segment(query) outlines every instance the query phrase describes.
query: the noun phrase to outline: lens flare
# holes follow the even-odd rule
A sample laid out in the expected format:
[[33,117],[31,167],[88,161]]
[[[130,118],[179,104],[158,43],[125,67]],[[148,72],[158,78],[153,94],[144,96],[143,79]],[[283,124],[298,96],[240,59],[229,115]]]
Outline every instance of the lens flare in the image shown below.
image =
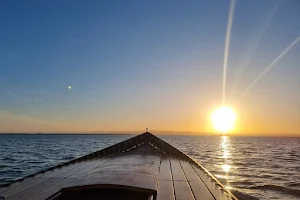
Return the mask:
[[234,11],[235,7],[235,0],[231,0],[230,5],[229,15],[228,18],[226,34],[225,47],[224,55],[223,72],[223,81],[222,88],[223,86],[222,91],[223,105],[225,102],[226,95],[225,97],[226,90],[226,79],[227,73],[228,55],[230,42],[231,32],[233,20]]
[[242,94],[240,97],[241,98],[246,95],[249,90],[253,88],[258,81],[270,70],[271,70],[274,65],[286,54],[299,42],[300,42],[300,36],[294,40],[279,56],[278,55],[274,61],[273,59],[273,62],[258,76],[246,89]]

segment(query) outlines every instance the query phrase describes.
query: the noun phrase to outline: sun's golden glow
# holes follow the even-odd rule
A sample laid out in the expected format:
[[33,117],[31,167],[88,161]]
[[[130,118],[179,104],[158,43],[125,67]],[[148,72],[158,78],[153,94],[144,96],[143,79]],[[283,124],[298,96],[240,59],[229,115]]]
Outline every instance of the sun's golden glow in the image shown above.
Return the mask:
[[214,111],[211,117],[212,122],[213,126],[216,130],[224,133],[230,131],[234,128],[234,126],[236,119],[236,114],[233,109],[227,106],[222,106],[220,107]]

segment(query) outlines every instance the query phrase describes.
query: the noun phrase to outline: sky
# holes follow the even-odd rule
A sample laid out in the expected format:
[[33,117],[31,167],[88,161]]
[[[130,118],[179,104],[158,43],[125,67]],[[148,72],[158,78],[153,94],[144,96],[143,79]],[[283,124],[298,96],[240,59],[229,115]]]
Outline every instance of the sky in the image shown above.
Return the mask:
[[[151,130],[183,132],[214,132],[210,122],[210,115],[222,102],[223,64],[226,32],[230,1],[205,1],[201,0],[179,1],[102,0],[80,1],[76,0],[30,1],[15,1],[1,0],[0,5],[0,132],[35,132],[52,133],[69,132],[84,133],[102,131],[143,131],[147,127]],[[300,36],[300,2],[296,0],[263,0],[242,1],[236,0],[232,25],[228,58],[226,89],[226,104],[235,109],[238,117],[233,134],[248,134],[300,135],[300,40],[287,52],[248,90],[247,89],[260,74],[294,41]]]

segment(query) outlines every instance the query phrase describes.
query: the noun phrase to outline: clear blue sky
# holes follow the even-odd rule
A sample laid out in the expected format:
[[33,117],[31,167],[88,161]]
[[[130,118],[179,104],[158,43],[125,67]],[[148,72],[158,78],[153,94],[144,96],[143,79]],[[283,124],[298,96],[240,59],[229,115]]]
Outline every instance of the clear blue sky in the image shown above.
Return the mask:
[[[100,1],[96,0],[84,1],[69,0],[37,1],[15,1],[1,0],[0,5],[0,132],[53,132],[60,131],[79,132],[103,130],[141,130],[148,126],[155,130],[206,131],[210,130],[207,118],[211,111],[222,102],[222,71],[226,30],[230,1],[177,1],[144,1],[136,0]],[[300,2],[296,0],[283,1],[271,0],[236,1],[231,38],[228,67],[227,102],[237,109],[239,117],[239,131],[244,132],[287,132],[300,133],[300,86],[300,45],[299,41],[242,99],[238,98],[248,86],[282,51],[300,35]]]

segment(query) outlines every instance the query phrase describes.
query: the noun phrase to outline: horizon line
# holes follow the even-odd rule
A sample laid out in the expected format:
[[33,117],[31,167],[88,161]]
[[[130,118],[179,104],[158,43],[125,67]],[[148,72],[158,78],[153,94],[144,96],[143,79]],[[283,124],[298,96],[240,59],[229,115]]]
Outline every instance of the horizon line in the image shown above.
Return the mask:
[[[131,135],[140,134],[145,132],[147,131],[90,131],[84,132],[60,131],[56,131],[54,132],[0,132],[0,136],[2,134],[21,134],[44,135],[58,134],[67,135],[65,134],[91,135]],[[166,134],[167,135],[175,135],[198,136],[196,135],[203,136],[223,136],[223,133],[211,132],[188,131],[166,131],[154,130],[148,132],[160,135],[162,135]],[[245,136],[262,137],[266,136],[271,137],[300,137],[300,133],[227,133],[226,136]]]

